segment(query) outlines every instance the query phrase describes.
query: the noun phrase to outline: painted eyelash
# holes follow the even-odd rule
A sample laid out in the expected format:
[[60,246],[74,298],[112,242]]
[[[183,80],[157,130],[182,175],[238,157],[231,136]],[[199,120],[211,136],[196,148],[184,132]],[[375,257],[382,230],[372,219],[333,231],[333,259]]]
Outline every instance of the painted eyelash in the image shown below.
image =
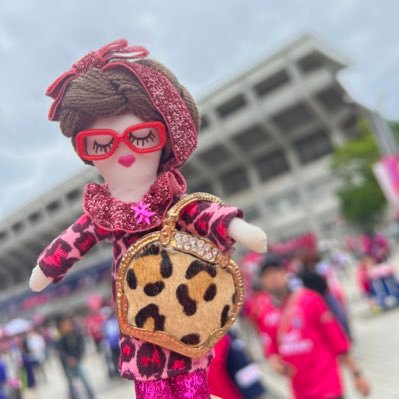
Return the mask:
[[111,150],[114,139],[111,139],[109,143],[105,144],[100,144],[95,141],[93,143],[93,150],[95,151],[96,155],[97,153],[103,151],[101,152],[105,153]]
[[143,137],[135,137],[132,132],[131,134],[130,132],[129,137],[130,142],[134,144],[136,141],[137,145],[139,145],[141,141],[142,144],[140,145],[143,146],[150,141],[155,142],[155,139],[156,137],[152,129],[148,134],[147,136]]

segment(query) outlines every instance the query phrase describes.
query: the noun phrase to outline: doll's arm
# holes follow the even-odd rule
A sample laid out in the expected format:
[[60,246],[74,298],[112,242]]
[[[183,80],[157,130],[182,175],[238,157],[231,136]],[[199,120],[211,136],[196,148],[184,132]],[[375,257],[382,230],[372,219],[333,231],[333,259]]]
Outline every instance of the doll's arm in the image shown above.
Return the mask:
[[204,201],[199,201],[186,206],[181,213],[178,225],[180,229],[195,234],[208,237],[211,240],[224,252],[228,252],[236,240],[252,250],[259,252],[266,252],[266,234],[259,228],[245,222],[242,218],[243,214],[238,208]]
[[227,233],[231,238],[252,250],[259,253],[263,253],[267,251],[267,237],[264,231],[258,227],[254,225],[245,222],[242,218],[234,217],[228,227]]
[[234,244],[234,239],[229,236],[228,231],[228,227],[230,223],[234,218],[243,216],[242,211],[237,208],[218,204],[207,201],[196,201],[186,206],[181,213],[178,223],[178,227],[180,230],[208,238],[223,252],[229,252]]
[[53,282],[53,278],[50,278],[45,275],[38,264],[33,269],[30,277],[29,284],[30,287],[32,291],[39,292],[43,290],[45,288],[52,282]]
[[29,284],[32,291],[40,291],[52,282],[55,283],[61,280],[65,275],[71,266],[79,260],[92,248],[101,240],[109,236],[108,232],[96,226],[88,215],[82,215],[78,220],[58,236],[41,254],[38,259],[37,266],[33,269]]

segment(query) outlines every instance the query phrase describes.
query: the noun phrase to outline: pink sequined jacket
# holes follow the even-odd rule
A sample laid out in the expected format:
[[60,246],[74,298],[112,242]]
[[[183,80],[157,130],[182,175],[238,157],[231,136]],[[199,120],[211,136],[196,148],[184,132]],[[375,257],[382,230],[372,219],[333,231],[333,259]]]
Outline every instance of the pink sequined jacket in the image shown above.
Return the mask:
[[[55,283],[61,280],[69,269],[100,241],[106,239],[112,241],[114,258],[112,268],[112,291],[115,299],[115,280],[119,264],[128,247],[142,236],[154,230],[154,226],[150,225],[148,230],[135,232],[112,228],[112,226],[105,228],[97,223],[96,216],[90,213],[88,204],[89,200],[86,187],[85,208],[85,213],[74,223],[57,237],[39,256],[38,264],[46,276],[53,278]],[[119,366],[122,377],[140,381],[147,381],[173,377],[177,375],[207,368],[213,356],[211,353],[199,359],[192,359],[158,346],[126,336],[121,335],[120,340],[121,353]],[[234,242],[227,236],[227,228],[231,220],[237,216],[241,217],[241,212],[236,208],[224,206],[203,201],[190,204],[183,210],[178,225],[180,230],[208,237],[224,252],[229,251]],[[117,206],[122,210],[121,203],[108,195],[107,200],[101,199],[102,210]],[[91,184],[87,185],[97,191],[105,187]],[[99,200],[97,196],[97,206]]]

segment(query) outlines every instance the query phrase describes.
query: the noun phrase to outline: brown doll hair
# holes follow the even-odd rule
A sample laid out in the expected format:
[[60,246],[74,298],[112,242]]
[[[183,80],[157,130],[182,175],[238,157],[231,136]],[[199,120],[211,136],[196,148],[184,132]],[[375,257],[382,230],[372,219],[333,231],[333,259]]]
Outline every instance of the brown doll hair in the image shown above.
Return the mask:
[[[72,138],[72,144],[77,133],[84,129],[98,118],[120,115],[131,112],[145,121],[164,121],[161,114],[156,110],[145,90],[135,75],[121,66],[103,71],[93,67],[70,82],[60,105],[61,110],[59,119],[62,132],[65,136]],[[159,62],[152,60],[141,60],[137,62],[157,70],[167,77],[177,90],[180,96],[185,103],[198,131],[200,123],[199,113],[194,100],[186,88],[180,84],[174,74]],[[162,153],[161,164],[171,157],[170,137],[168,133],[168,142]],[[85,161],[87,163],[92,164],[91,162]]]

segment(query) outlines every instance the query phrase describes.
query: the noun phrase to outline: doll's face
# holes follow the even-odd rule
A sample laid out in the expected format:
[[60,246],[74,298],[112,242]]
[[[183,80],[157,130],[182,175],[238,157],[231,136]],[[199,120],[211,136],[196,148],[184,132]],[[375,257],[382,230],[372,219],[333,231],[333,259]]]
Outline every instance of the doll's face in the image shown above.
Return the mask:
[[[111,183],[127,181],[132,182],[152,179],[156,177],[161,155],[162,148],[157,149],[153,152],[152,148],[160,147],[162,143],[162,135],[155,129],[148,128],[135,131],[135,126],[144,122],[143,120],[133,114],[123,114],[123,115],[100,118],[86,128],[87,130],[98,129],[106,129],[113,130],[118,136],[122,136],[127,129],[133,131],[125,137],[137,148],[136,152],[122,141],[117,146],[115,150],[109,157],[99,160],[92,160],[94,165],[105,179],[107,183]],[[101,155],[110,149],[113,140],[111,136],[94,135],[86,138],[87,142],[86,146],[91,155]],[[138,151],[149,150],[150,148],[151,152],[138,152]]]

